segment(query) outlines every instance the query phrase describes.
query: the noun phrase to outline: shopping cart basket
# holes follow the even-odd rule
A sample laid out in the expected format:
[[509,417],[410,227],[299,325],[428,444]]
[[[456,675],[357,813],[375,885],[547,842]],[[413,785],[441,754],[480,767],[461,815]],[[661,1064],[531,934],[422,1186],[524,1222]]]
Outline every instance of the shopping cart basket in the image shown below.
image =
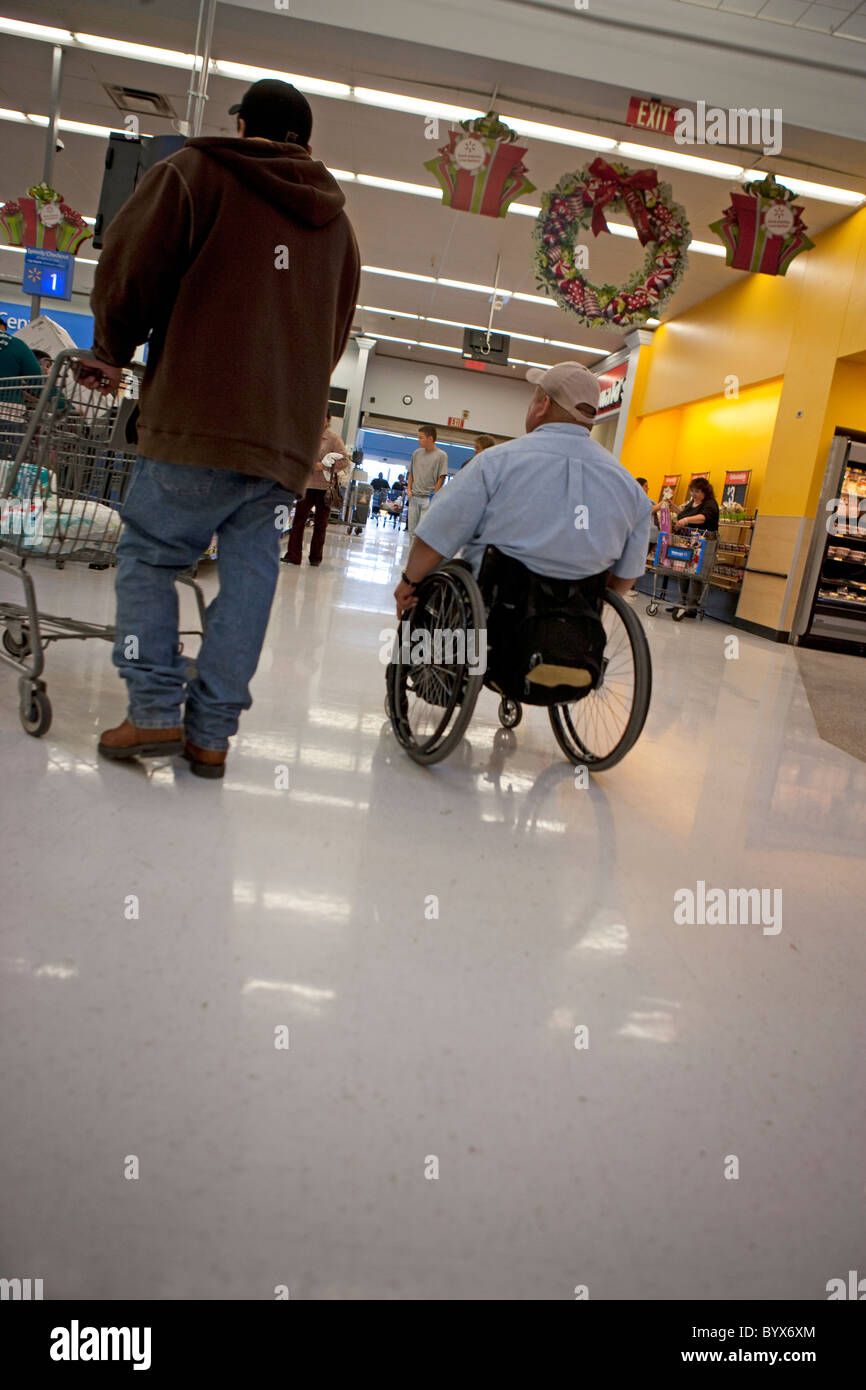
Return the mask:
[[[133,368],[124,373],[119,398],[106,397],[81,385],[76,379],[79,355],[72,349],[59,352],[48,376],[0,379],[0,572],[18,577],[23,589],[23,604],[0,601],[0,621],[3,625],[1,659],[19,673],[19,717],[26,732],[39,738],[50,728],[52,713],[43,678],[45,648],[54,641],[99,638],[113,642],[114,628],[39,611],[31,569],[35,563],[51,560],[60,568],[70,561],[98,567],[114,566],[122,526],[119,514],[136,456],[125,439],[127,417],[138,392],[138,374]],[[202,633],[205,619],[203,596],[191,573],[180,577],[194,592]]]

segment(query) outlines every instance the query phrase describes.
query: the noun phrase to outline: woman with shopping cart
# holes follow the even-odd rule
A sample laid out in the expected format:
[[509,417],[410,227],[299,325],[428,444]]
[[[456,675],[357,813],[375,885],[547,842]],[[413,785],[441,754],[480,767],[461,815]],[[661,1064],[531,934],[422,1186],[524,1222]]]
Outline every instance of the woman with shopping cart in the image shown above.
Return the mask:
[[[689,487],[687,502],[671,525],[675,531],[688,531],[693,528],[700,529],[713,536],[718,534],[719,509],[713,488],[708,478],[697,477],[693,479]],[[685,607],[684,617],[692,619],[696,618],[704,580],[682,576],[679,580],[681,603],[667,607],[667,611],[673,613]]]

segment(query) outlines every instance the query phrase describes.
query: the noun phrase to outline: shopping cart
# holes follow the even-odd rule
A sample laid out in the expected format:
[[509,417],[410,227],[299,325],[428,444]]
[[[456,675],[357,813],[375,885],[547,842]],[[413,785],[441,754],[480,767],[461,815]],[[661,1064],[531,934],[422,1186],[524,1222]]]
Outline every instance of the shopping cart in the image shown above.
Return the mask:
[[[138,374],[133,368],[124,372],[118,399],[83,387],[76,379],[79,357],[75,349],[59,352],[48,376],[0,379],[0,572],[17,577],[23,587],[23,604],[0,601],[0,621],[3,625],[1,659],[19,673],[19,715],[24,731],[38,738],[49,730],[53,714],[43,678],[45,648],[54,641],[99,638],[113,642],[114,628],[39,611],[31,569],[37,562],[52,561],[59,568],[72,561],[98,568],[114,567],[122,526],[119,514],[136,456],[126,440],[126,425],[138,394]],[[191,573],[179,576],[194,592],[201,628],[182,632],[183,636],[204,632],[205,613],[203,596]]]
[[[717,546],[717,535],[696,530],[675,536],[663,531],[658,538],[652,564],[646,568],[653,576],[652,594],[645,610],[650,617],[655,615],[671,578],[696,581],[700,587],[696,602],[691,605],[680,599],[673,605],[672,621],[681,621],[691,609],[701,621],[704,617]],[[662,593],[658,592],[660,579],[662,583]]]

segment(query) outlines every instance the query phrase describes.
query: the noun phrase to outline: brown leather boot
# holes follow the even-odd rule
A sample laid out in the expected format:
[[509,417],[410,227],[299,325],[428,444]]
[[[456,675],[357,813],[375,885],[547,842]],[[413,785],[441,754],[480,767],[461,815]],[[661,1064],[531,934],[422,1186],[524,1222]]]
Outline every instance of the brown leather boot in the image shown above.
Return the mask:
[[224,775],[227,750],[220,750],[202,749],[186,740],[183,747],[183,756],[190,764],[191,772],[200,777],[210,779],[221,779]]
[[118,726],[103,732],[98,743],[98,752],[104,757],[114,760],[126,760],[136,757],[166,757],[181,752],[183,745],[183,732],[180,727],[164,729],[149,729],[136,726],[127,718]]

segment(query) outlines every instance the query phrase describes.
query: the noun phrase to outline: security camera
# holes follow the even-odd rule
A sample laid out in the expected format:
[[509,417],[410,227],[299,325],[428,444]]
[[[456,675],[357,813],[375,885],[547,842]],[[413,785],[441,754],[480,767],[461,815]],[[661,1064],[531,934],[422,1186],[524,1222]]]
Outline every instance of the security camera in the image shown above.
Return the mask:
[[62,139],[58,135],[55,139],[55,152],[60,153],[65,150],[65,145]]

